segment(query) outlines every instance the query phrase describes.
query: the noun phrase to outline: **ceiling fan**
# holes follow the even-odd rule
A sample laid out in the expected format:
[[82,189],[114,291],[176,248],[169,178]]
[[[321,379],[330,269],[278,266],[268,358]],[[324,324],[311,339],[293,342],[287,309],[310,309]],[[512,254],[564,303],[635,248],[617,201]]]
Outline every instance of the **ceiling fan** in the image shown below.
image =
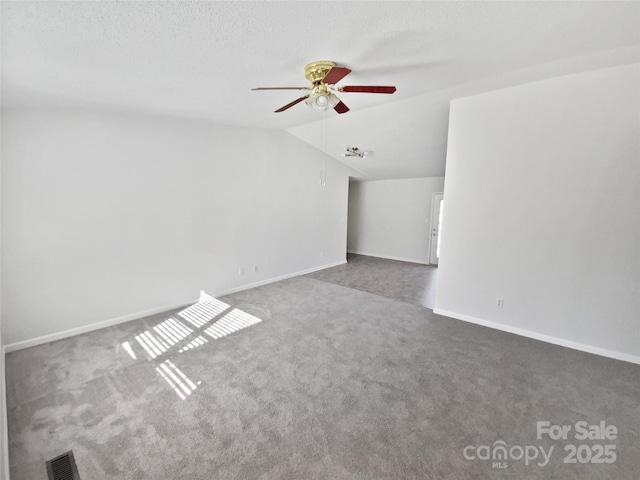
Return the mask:
[[278,109],[274,113],[280,113],[303,101],[312,108],[318,110],[325,110],[332,108],[339,114],[347,113],[350,109],[332,92],[349,92],[393,94],[396,90],[396,86],[336,86],[335,84],[351,72],[348,68],[336,66],[335,62],[327,61],[318,61],[307,64],[305,68],[305,77],[312,83],[312,87],[259,87],[251,90],[306,90],[311,92]]
[[342,156],[347,157],[355,157],[364,158],[372,153],[373,152],[367,151],[363,151],[361,150],[357,147],[345,147],[345,153],[342,154]]

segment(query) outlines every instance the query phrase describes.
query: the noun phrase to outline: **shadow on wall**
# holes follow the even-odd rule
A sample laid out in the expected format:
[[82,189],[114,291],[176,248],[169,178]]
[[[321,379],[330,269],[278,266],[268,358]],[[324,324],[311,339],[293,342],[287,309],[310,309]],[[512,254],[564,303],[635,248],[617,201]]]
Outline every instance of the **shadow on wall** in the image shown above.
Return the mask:
[[[123,341],[122,346],[133,359],[137,359],[139,355],[146,355],[149,361],[160,361],[169,354],[174,352],[183,353],[208,343],[210,339],[216,340],[263,321],[239,309],[235,308],[201,291],[199,302],[181,311],[177,315],[166,320],[146,331],[135,336],[135,342]],[[194,382],[185,375],[170,359],[163,361],[156,367],[156,371],[176,393],[183,400],[196,390],[201,381]]]

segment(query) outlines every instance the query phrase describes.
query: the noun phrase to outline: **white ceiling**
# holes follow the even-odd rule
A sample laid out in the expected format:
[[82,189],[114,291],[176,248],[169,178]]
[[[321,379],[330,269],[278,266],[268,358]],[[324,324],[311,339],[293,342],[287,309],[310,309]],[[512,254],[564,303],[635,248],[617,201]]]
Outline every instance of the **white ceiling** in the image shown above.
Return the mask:
[[[212,122],[243,126],[283,129],[320,148],[321,116],[302,103],[279,115],[272,111],[303,94],[296,91],[250,91],[256,86],[307,86],[303,68],[308,62],[327,59],[354,70],[341,84],[397,85],[395,95],[344,93],[339,96],[352,110],[339,116],[333,111],[327,113],[326,152],[357,170],[362,178],[400,178],[444,175],[449,100],[460,97],[558,75],[640,61],[640,2],[242,2],[2,2],[2,108],[29,108],[99,110],[208,119]],[[375,152],[367,159],[346,159],[340,156],[345,145]]]

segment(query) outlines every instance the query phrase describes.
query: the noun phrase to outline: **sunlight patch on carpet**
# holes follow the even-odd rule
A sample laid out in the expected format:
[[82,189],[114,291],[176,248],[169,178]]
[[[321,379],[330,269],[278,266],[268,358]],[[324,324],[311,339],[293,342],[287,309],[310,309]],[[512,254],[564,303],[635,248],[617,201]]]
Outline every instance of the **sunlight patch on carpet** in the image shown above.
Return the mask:
[[229,308],[229,305],[215,298],[210,296],[203,292],[201,292],[199,301],[195,304],[182,311],[177,314],[198,328],[202,327],[211,320]]
[[238,309],[234,309],[219,320],[205,330],[205,333],[215,339],[221,338],[229,334],[256,324],[262,321],[262,320]]
[[[168,383],[181,399],[186,399],[191,393],[197,389],[197,385],[193,382],[178,368],[169,360],[168,360],[160,364],[156,369],[163,379]],[[199,381],[198,385],[202,383]]]
[[[134,337],[136,342],[126,341],[121,344],[123,348],[135,361],[138,357],[134,348],[136,344],[147,354],[148,360],[159,365],[155,368],[158,373],[182,399],[186,399],[197,387],[201,382],[194,383],[178,368],[169,359],[161,362],[161,357],[167,357],[176,348],[178,353],[184,353],[206,345],[209,341],[208,337],[217,340],[261,322],[261,319],[229,305],[201,291],[199,301],[195,304],[188,307],[151,328]],[[179,316],[191,325],[188,325],[176,317]]]

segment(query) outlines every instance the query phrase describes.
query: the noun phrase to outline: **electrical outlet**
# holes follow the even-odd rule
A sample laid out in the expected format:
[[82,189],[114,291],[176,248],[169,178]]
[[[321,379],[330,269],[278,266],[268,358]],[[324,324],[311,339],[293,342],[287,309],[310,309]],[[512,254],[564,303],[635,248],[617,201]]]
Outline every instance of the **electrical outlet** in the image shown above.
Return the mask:
[[253,273],[257,273],[259,269],[258,265],[254,265],[253,271],[255,272]]
[[496,301],[496,307],[499,308],[503,308],[504,304],[504,299],[502,298],[498,298]]
[[322,257],[323,259],[324,253],[322,251],[321,251],[319,255],[321,259]]
[[244,267],[240,267],[238,273],[240,275],[244,275],[245,271],[244,272]]

